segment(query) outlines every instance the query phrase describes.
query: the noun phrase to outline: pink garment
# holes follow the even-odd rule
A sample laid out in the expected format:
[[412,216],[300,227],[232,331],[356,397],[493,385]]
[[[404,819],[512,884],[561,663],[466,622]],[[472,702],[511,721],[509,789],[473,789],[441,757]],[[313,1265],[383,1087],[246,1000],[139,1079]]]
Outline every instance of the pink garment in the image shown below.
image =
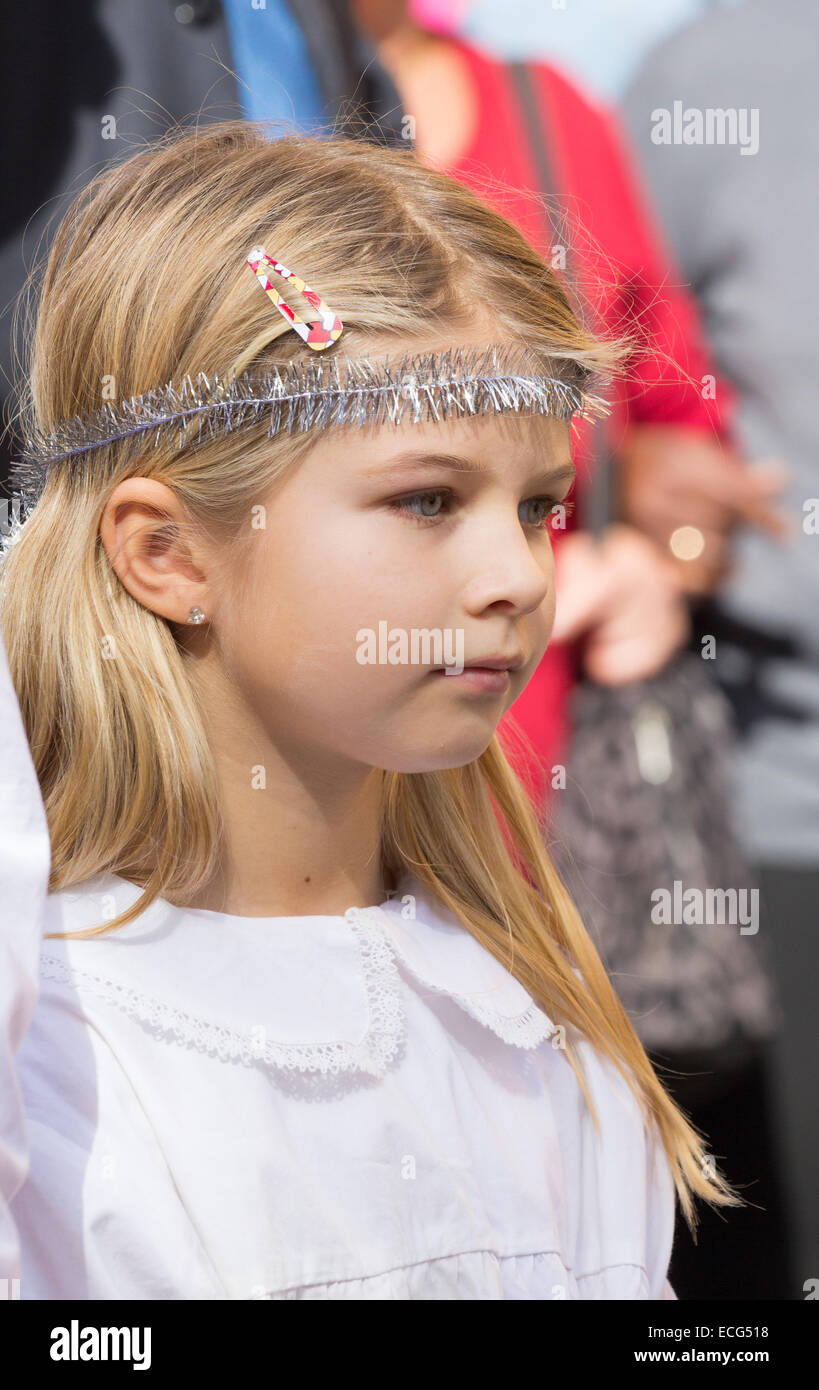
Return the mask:
[[420,26],[431,31],[441,33],[452,33],[458,30],[471,6],[472,0],[408,0],[408,15],[411,20]]

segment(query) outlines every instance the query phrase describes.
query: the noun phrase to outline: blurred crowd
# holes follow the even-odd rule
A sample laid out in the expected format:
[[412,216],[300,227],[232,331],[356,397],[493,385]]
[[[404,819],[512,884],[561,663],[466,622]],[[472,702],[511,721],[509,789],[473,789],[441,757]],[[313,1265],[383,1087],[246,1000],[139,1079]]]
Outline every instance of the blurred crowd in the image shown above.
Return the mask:
[[[554,854],[649,1055],[748,1206],[727,1215],[703,1208],[697,1244],[680,1221],[668,1278],[680,1299],[802,1298],[817,1272],[815,969],[814,903],[819,895],[819,435],[813,409],[813,367],[819,354],[809,241],[817,200],[819,12],[806,0],[589,0],[584,6],[541,0],[190,0],[34,2],[5,15],[7,169],[0,256],[4,321],[0,362],[7,429],[0,458],[0,485],[16,449],[12,392],[20,336],[9,312],[35,256],[41,256],[64,205],[101,167],[182,120],[269,120],[272,139],[288,127],[414,147],[420,159],[466,183],[516,223],[561,276],[590,329],[634,335],[634,351],[605,423],[576,422],[577,509],[552,527],[559,597],[554,637],[539,668],[498,732],[539,807]],[[755,909],[716,921],[692,911],[660,920],[656,893],[674,886]]]

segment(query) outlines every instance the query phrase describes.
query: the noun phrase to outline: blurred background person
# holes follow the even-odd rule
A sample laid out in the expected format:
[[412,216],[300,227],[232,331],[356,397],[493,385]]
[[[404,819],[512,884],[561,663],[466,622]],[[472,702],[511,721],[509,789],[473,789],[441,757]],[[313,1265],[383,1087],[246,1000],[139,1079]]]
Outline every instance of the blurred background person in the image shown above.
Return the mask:
[[[521,70],[478,50],[447,29],[447,8],[441,0],[434,6],[434,32],[417,21],[429,14],[429,0],[353,0],[353,13],[374,42],[401,95],[420,157],[466,183],[512,218],[552,263],[562,241],[565,271],[591,314],[614,333],[637,324],[645,345],[632,362],[607,438],[619,505],[627,479],[639,493],[640,505],[607,530],[597,546],[574,514],[554,535],[559,605],[553,639],[539,668],[506,719],[509,755],[538,801],[550,796],[549,770],[567,754],[572,686],[580,675],[616,686],[658,673],[685,639],[674,604],[668,541],[672,531],[686,524],[697,527],[705,547],[694,561],[678,561],[676,579],[693,600],[714,590],[730,570],[732,546],[739,527],[748,524],[780,539],[786,524],[774,501],[785,475],[779,466],[750,468],[735,446],[731,429],[732,397],[726,382],[705,390],[716,378],[695,302],[686,288],[639,178],[620,121],[549,63],[531,63]],[[793,1297],[787,1232],[767,1085],[760,1060],[777,1024],[766,961],[757,941],[723,938],[724,990],[693,1000],[662,1028],[672,1043],[658,1059],[683,1075],[666,1081],[713,1141],[737,1180],[748,1182],[750,1207],[720,1225],[712,1243],[692,1247],[681,1231],[672,1265],[678,1297]],[[592,470],[604,464],[595,432],[580,423],[575,442],[580,510]],[[592,891],[582,900],[583,915],[598,918],[603,955],[614,926]],[[635,937],[647,911],[642,881],[634,880],[632,912]],[[549,226],[534,192],[556,193],[560,208]],[[456,1],[449,20],[467,32],[471,6]],[[699,977],[716,968],[706,957],[711,944],[693,937],[689,948],[704,955]],[[579,834],[569,849],[581,865],[587,848]],[[666,531],[646,524],[656,513],[674,520]],[[733,1040],[708,1049],[708,1032]],[[582,789],[591,804],[602,794],[594,784]],[[702,1008],[719,1007],[720,1019],[702,1019]],[[650,1023],[632,1018],[644,1041]],[[696,989],[697,970],[691,961],[689,989]],[[569,883],[580,904],[579,881]]]
[[[717,642],[713,673],[733,707],[741,740],[737,810],[740,835],[760,881],[761,930],[772,944],[783,1022],[771,1056],[777,1124],[786,1167],[797,1251],[797,1298],[816,1271],[819,1248],[816,1124],[817,1066],[815,995],[819,949],[815,910],[819,892],[819,429],[815,401],[819,356],[819,291],[813,271],[819,159],[819,11],[807,0],[747,0],[697,19],[646,58],[624,100],[623,111],[646,178],[682,271],[700,304],[719,371],[737,393],[737,432],[750,458],[783,452],[791,473],[784,502],[792,525],[786,545],[776,544],[761,530],[744,530],[736,537],[736,564],[719,589],[696,615],[697,634],[711,634]],[[625,492],[630,519],[662,541],[673,521],[667,508],[647,505],[641,478],[651,462],[637,460]],[[676,104],[691,115],[687,138],[657,143],[658,120]],[[697,136],[696,120],[718,113],[714,142]]]

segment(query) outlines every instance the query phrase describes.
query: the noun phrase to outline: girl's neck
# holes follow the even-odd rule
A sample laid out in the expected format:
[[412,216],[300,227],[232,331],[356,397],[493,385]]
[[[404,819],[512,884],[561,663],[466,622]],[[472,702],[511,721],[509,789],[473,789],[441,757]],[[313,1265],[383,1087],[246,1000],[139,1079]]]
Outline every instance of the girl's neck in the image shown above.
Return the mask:
[[[264,917],[341,916],[359,895],[352,888],[347,892],[351,899],[342,906],[332,900],[336,893],[329,899],[317,899],[309,891],[309,885],[305,885],[305,896],[301,901],[285,900],[277,897],[276,893],[266,892],[260,897],[245,892],[235,886],[230,887],[222,877],[214,876],[192,896],[183,897],[166,892],[164,900],[181,909],[205,909],[233,916],[256,918]],[[366,894],[357,905],[365,906],[378,905],[394,894],[397,886],[397,877],[388,870],[378,878],[380,885],[374,893]]]

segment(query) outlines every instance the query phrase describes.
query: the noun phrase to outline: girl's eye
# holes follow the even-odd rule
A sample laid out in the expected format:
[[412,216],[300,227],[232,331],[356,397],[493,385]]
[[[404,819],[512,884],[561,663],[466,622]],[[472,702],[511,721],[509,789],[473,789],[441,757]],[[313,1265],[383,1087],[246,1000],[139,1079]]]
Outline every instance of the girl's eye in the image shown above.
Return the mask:
[[415,494],[395,501],[389,504],[391,508],[416,521],[433,520],[442,513],[440,509],[416,511],[411,509],[411,504],[418,503],[423,507],[428,503],[440,498],[448,498],[452,495],[444,490],[432,490]]
[[574,502],[569,500],[561,502],[551,497],[535,497],[521,504],[522,508],[530,507],[534,508],[535,516],[530,518],[530,523],[540,530],[550,527],[553,508],[561,506],[566,516],[570,515],[574,508]]
[[[389,503],[390,508],[402,515],[419,522],[432,521],[447,513],[443,508],[435,505],[437,500],[443,498],[447,504],[451,503],[452,494],[446,490],[437,489],[418,493]],[[552,509],[560,504],[567,516],[574,510],[574,502],[567,500],[560,502],[551,497],[542,496],[529,499],[522,503],[521,508],[534,508],[534,516],[530,516],[527,523],[538,529],[547,529],[550,525]],[[421,511],[413,509],[415,503],[419,504]]]

